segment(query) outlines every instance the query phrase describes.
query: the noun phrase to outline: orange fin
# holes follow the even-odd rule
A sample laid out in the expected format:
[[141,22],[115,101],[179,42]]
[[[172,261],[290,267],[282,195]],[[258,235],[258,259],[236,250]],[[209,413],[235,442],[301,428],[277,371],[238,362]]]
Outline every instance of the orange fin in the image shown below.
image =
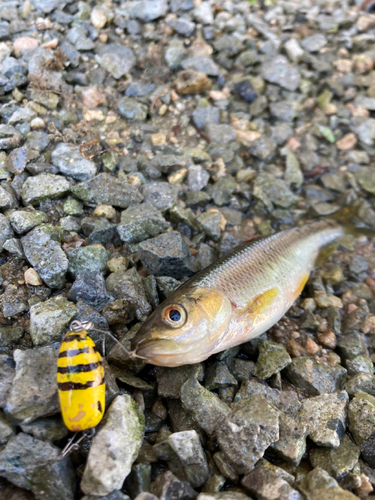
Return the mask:
[[272,304],[279,293],[279,289],[275,287],[268,290],[257,296],[250,304],[250,305],[243,309],[243,315],[248,315],[259,314],[265,312]]
[[302,292],[304,288],[309,277],[309,274],[307,273],[305,273],[302,279],[295,292],[295,296],[298,297]]

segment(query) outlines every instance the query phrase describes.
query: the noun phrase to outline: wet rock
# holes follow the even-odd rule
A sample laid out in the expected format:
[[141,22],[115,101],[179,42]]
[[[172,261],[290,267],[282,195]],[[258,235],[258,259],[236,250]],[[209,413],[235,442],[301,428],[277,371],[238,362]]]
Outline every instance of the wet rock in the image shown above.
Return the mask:
[[108,291],[119,299],[125,299],[139,321],[145,321],[150,313],[152,309],[148,301],[144,288],[141,277],[138,273],[135,268],[133,268],[125,272],[121,271],[112,274],[106,279],[106,284]]
[[267,81],[279,85],[283,88],[290,91],[295,91],[298,87],[300,83],[300,74],[298,70],[295,66],[291,65],[285,57],[281,55],[277,55],[277,56],[264,63],[263,64],[261,70],[263,78]]
[[127,208],[129,205],[141,202],[143,198],[137,188],[106,173],[102,173],[89,180],[73,186],[72,191],[75,196],[87,203],[96,205],[103,204],[123,208]]
[[341,439],[345,433],[346,419],[346,408],[348,401],[348,396],[346,392],[339,392],[331,394],[324,394],[320,396],[309,398],[302,401],[302,407],[300,411],[298,419],[301,423],[306,425],[308,429],[310,439],[315,442],[318,446],[323,446],[333,448],[338,448]]
[[188,481],[193,488],[197,488],[205,484],[209,476],[209,470],[205,454],[200,443],[199,436],[195,430],[172,433],[166,440],[154,445],[153,450],[156,455],[162,460],[167,461],[171,472],[184,481]]
[[17,147],[20,143],[21,139],[21,135],[16,128],[10,125],[0,124],[0,150],[5,150]]
[[145,121],[147,117],[148,111],[147,106],[139,102],[135,99],[127,97],[122,97],[118,103],[118,107],[120,115],[125,118],[129,121]]
[[314,468],[320,468],[326,470],[333,478],[340,478],[352,470],[357,463],[359,458],[360,452],[359,448],[351,440],[348,435],[345,434],[338,448],[314,448],[310,450],[309,455],[310,462]]
[[291,487],[289,483],[272,471],[261,467],[256,467],[241,479],[241,484],[252,494],[253,494],[258,498],[264,500],[269,500],[275,498],[282,500],[302,500],[302,496],[298,491]]
[[22,337],[24,332],[24,328],[15,326],[4,326],[0,328],[0,348],[5,348],[7,347],[12,348]]
[[196,379],[188,379],[181,388],[181,401],[185,409],[190,413],[191,413],[198,425],[209,435],[213,435],[223,419],[226,415],[230,414],[231,411],[227,405],[211,392],[201,386]]
[[55,417],[41,418],[34,421],[28,424],[22,424],[21,427],[22,431],[33,436],[38,439],[45,441],[56,441],[65,438],[69,434],[69,430],[65,426],[61,417],[57,416]]
[[166,0],[141,0],[141,1],[134,2],[130,8],[130,14],[132,18],[140,19],[142,21],[146,23],[157,19],[166,15],[168,8],[168,4]]
[[95,217],[85,217],[81,222],[82,231],[85,236],[89,236],[89,243],[100,243],[104,245],[112,244],[116,246],[121,245],[121,240],[118,233],[116,224],[111,224],[106,218],[102,217],[99,218]]
[[0,251],[2,251],[4,247],[5,242],[11,238],[12,238],[14,234],[10,224],[7,218],[2,214],[0,214]]
[[15,232],[19,234],[23,234],[29,231],[35,227],[47,221],[47,217],[45,213],[37,210],[24,209],[26,210],[19,210],[11,212],[7,217],[11,225]]
[[[275,178],[270,174],[266,173],[262,173],[257,176],[254,189],[254,195],[267,203],[268,200],[278,207],[284,208],[288,208],[298,202],[298,197],[291,192],[284,181]],[[264,195],[266,198],[264,201]]]
[[269,449],[270,453],[274,454],[278,458],[291,463],[298,466],[306,450],[306,443],[307,429],[304,424],[296,421],[286,415],[281,413],[279,420],[279,440],[271,445]]
[[203,381],[204,373],[203,365],[199,363],[197,364],[189,365],[173,368],[161,368],[157,375],[158,391],[158,396],[165,398],[177,399],[180,398],[181,387],[182,387],[188,379],[195,379],[199,381]]
[[339,365],[329,366],[317,362],[314,357],[308,356],[302,356],[304,357],[294,358],[291,363],[287,368],[286,372],[289,380],[299,388],[304,390],[309,394],[316,396],[321,394],[334,392],[340,390],[346,378],[347,374],[346,370]]
[[[130,500],[130,496],[126,495],[117,489],[116,491],[114,491],[108,495],[103,496],[99,497],[95,495],[84,495],[81,500]],[[150,498],[148,497],[141,497],[140,495],[136,497],[139,500],[155,500],[155,498],[150,494]],[[149,495],[148,493],[145,493],[145,495]]]
[[364,167],[359,167],[355,172],[355,177],[358,182],[363,189],[368,192],[372,194],[375,194],[375,188],[374,171],[375,173],[374,168],[362,166]]
[[58,341],[70,322],[76,315],[78,311],[74,304],[62,296],[58,296],[31,306],[30,311],[30,335],[33,341],[34,345],[43,345],[51,342]]
[[49,224],[42,224],[31,231],[25,236],[21,240],[24,253],[27,259],[43,281],[51,288],[61,288],[64,283],[66,274],[68,267],[68,260],[60,245],[61,235],[57,228]]
[[59,404],[57,392],[57,383],[56,379],[57,369],[57,361],[59,345],[55,344],[52,346],[47,346],[36,349],[29,349],[22,351],[17,349],[14,353],[15,369],[15,375],[11,389],[8,396],[5,411],[11,421],[17,423],[28,423],[39,417],[56,413],[59,409]]
[[61,176],[47,173],[43,173],[36,176],[28,177],[24,183],[22,189],[22,200],[25,205],[37,205],[41,202],[48,199],[57,199],[66,195],[70,189],[70,184],[68,180]]
[[205,387],[209,390],[213,390],[226,387],[232,385],[237,385],[237,381],[230,372],[228,368],[224,363],[216,362],[208,368],[205,377]]
[[177,201],[178,193],[178,188],[174,185],[170,184],[166,182],[151,182],[142,186],[142,193],[144,197],[144,202],[153,205],[157,209],[164,213],[175,205]]
[[142,263],[146,268],[148,273],[158,276],[171,276],[177,279],[193,274],[194,267],[188,247],[180,233],[176,231],[172,231],[140,243],[139,248],[137,253]]
[[53,165],[57,166],[62,174],[73,178],[79,181],[83,181],[92,178],[96,173],[96,167],[94,162],[84,158],[78,149],[72,145],[64,143],[59,143],[52,152],[52,161]]
[[9,421],[6,417],[4,413],[0,409],[0,445],[5,445],[11,438],[15,436],[16,432],[15,433],[15,428]]
[[258,379],[264,380],[279,372],[291,363],[292,361],[284,346],[280,344],[261,339],[258,345],[259,347],[259,356],[256,364],[255,375]]
[[[126,481],[126,488],[132,498],[138,497],[138,494],[151,495],[150,493],[145,493],[149,491],[151,483],[151,464],[144,464],[134,464],[131,472],[128,477]],[[144,499],[147,500],[147,498]]]
[[0,186],[0,209],[5,210],[9,209],[16,208],[18,207],[18,203],[15,197],[12,192],[9,191]]
[[203,73],[193,70],[184,70],[179,73],[174,83],[177,93],[181,95],[192,94],[199,94],[211,89],[212,84],[209,78]]
[[[0,454],[0,475],[8,480],[15,485],[32,491],[37,500],[52,500],[58,498],[62,500],[73,500],[75,491],[75,476],[71,462],[69,457],[61,458],[61,449],[45,441],[42,441],[20,432],[18,435],[10,440],[5,448]],[[17,463],[17,468],[13,465]]]
[[333,500],[356,500],[358,497],[348,491],[343,489],[338,485],[337,481],[330,476],[326,471],[318,468],[314,469],[305,476],[299,484],[299,488],[305,496],[307,500],[319,500],[323,498],[329,498]]
[[106,264],[110,257],[110,253],[106,250],[104,246],[100,244],[95,244],[84,247],[76,248],[69,252],[69,265],[68,270],[75,278],[79,275],[86,271],[95,271],[100,273],[104,273],[106,269]]
[[249,380],[255,372],[255,363],[251,361],[244,360],[236,358],[229,358],[226,362],[231,372],[237,380],[241,382]]
[[81,482],[81,488],[85,494],[106,495],[121,488],[125,479],[131,471],[131,467],[138,454],[142,443],[144,431],[144,417],[139,407],[129,395],[121,395],[116,397],[106,413],[100,429],[93,440],[84,473]]
[[120,236],[121,240],[127,243],[135,243],[140,242],[146,239],[164,232],[171,226],[164,218],[160,212],[151,203],[142,203],[144,204],[130,206],[127,210],[123,211],[121,215],[121,221],[117,229]]
[[86,271],[78,275],[69,292],[69,301],[77,302],[81,300],[99,311],[108,303],[114,300],[114,297],[107,292],[103,275],[99,272],[95,271]]
[[175,477],[173,473],[169,471],[166,471],[159,475],[156,479],[151,486],[151,492],[156,495],[159,500],[168,500],[172,498],[178,500],[193,500],[197,497],[197,493],[191,487],[189,483],[181,481]]
[[372,396],[362,392],[358,392],[349,404],[348,411],[349,428],[355,440],[356,444],[360,446],[368,440],[371,439],[374,431],[375,419],[375,398]]
[[240,474],[248,473],[253,467],[256,462],[262,457],[265,450],[272,443],[279,439],[279,414],[277,410],[268,403],[266,399],[262,396],[255,395],[236,404],[232,413],[224,418],[219,425],[217,429],[217,440],[221,450],[236,471]]
[[367,347],[366,342],[364,335],[357,331],[352,331],[343,335],[338,339],[338,349],[341,356],[345,359],[353,359],[360,355],[368,355]]
[[362,355],[360,355],[350,360],[347,360],[346,365],[347,370],[350,377],[358,373],[363,372],[373,374],[374,368],[373,363],[370,358]]

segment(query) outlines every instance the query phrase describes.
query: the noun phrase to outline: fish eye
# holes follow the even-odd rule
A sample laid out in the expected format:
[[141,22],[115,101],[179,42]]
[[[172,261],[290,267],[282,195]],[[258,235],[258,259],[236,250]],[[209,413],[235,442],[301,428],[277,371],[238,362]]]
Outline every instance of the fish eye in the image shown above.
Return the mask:
[[187,314],[185,310],[182,306],[173,304],[174,305],[167,306],[162,312],[162,318],[163,322],[170,326],[174,328],[179,328],[185,324],[187,318]]

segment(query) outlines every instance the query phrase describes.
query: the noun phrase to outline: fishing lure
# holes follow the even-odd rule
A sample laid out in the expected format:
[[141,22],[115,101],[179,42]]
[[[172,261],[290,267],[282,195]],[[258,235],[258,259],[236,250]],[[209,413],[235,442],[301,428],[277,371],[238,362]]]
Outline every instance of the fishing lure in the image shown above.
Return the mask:
[[173,367],[203,361],[213,354],[245,342],[262,334],[280,320],[303,290],[321,248],[344,235],[344,230],[342,226],[333,221],[319,221],[304,226],[291,229],[263,238],[244,243],[199,273],[176,290],[155,310],[139,330],[132,343],[133,352],[155,365]]

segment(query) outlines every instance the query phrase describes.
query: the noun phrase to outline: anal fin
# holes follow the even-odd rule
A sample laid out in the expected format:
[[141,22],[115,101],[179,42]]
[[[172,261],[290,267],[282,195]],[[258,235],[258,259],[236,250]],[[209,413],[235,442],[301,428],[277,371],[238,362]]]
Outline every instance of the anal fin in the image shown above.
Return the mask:
[[243,310],[243,314],[244,316],[264,313],[273,303],[276,298],[280,292],[278,288],[274,287],[260,294],[247,306]]

